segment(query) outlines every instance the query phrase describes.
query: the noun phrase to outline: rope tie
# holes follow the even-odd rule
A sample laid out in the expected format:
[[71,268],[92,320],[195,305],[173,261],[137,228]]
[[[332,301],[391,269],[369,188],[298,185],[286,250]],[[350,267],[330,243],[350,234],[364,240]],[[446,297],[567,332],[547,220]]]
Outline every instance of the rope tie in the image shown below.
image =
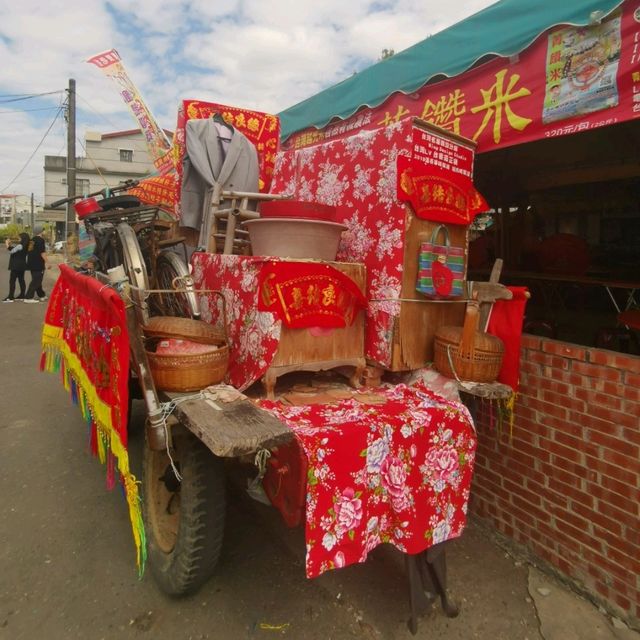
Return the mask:
[[252,480],[247,481],[247,493],[254,498],[264,501],[261,496],[265,493],[260,485],[267,471],[267,461],[271,456],[271,451],[268,449],[258,449],[253,462],[258,469],[258,475]]
[[167,455],[169,458],[171,467],[176,479],[180,482],[182,481],[182,477],[177,468],[171,454],[169,443],[169,436],[167,422],[168,418],[172,415],[178,405],[184,402],[192,400],[204,398],[204,393],[202,391],[191,395],[178,397],[166,402],[160,403],[161,418],[160,418],[164,432],[165,438],[165,444]]

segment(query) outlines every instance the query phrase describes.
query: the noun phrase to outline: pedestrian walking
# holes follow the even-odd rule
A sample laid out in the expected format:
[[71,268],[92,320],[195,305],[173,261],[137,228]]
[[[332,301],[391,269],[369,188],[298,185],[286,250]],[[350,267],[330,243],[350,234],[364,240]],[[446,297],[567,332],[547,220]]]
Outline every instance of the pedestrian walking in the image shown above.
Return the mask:
[[42,287],[42,283],[44,275],[45,269],[48,268],[45,242],[42,236],[43,230],[41,226],[34,227],[34,236],[31,241],[27,257],[27,267],[31,274],[31,281],[27,290],[24,303],[38,303],[48,299]]
[[27,268],[27,254],[30,240],[28,233],[21,233],[19,241],[14,245],[8,242],[7,247],[10,251],[9,265],[8,268],[10,272],[9,287],[9,295],[3,299],[3,303],[12,303],[15,299],[15,287],[17,282],[19,286],[19,294],[16,299],[24,299],[26,291],[25,279],[24,275]]

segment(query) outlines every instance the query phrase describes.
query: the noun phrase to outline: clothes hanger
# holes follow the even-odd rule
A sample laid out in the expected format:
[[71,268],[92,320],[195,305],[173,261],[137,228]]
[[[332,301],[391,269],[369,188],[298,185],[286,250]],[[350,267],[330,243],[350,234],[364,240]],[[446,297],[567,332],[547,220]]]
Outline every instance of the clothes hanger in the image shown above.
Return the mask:
[[217,123],[222,125],[229,130],[231,138],[226,138],[219,135],[218,134],[218,138],[225,141],[230,141],[234,133],[234,127],[225,121],[223,117],[218,113],[214,113],[211,117],[213,121]]

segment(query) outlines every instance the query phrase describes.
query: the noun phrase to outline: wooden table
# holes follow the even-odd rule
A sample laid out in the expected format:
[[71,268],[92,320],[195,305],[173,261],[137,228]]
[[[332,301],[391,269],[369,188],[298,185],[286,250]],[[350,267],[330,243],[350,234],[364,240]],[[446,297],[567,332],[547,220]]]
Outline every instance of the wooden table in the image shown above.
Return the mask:
[[[595,287],[601,287],[605,289],[615,309],[618,314],[631,309],[640,309],[640,304],[636,297],[640,290],[640,282],[619,280],[613,279],[539,272],[521,271],[508,271],[503,274],[503,279],[509,282],[513,280],[535,283],[546,283],[552,286],[543,288],[542,292],[546,302],[551,306],[565,306],[561,290],[558,285],[563,284],[577,285]],[[624,291],[625,299],[622,305],[615,297],[614,290]]]

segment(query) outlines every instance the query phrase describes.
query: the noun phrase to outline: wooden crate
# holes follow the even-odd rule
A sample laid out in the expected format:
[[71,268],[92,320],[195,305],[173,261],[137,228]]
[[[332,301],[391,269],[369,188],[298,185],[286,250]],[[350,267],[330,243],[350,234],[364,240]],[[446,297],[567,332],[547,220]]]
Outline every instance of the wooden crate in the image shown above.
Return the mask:
[[[416,290],[419,247],[421,242],[429,240],[435,227],[439,224],[416,217],[411,207],[407,205],[405,211],[405,237],[400,315],[394,321],[391,364],[390,370],[395,371],[414,370],[425,366],[433,361],[433,345],[435,333],[440,326],[449,325],[463,325],[465,306],[464,302],[446,301],[430,301]],[[468,227],[460,225],[448,225],[449,236],[452,245],[468,247]],[[466,262],[464,276],[466,280]]]
[[[352,378],[354,383],[359,379],[365,366],[364,347],[365,312],[360,310],[356,316],[352,325],[335,329],[319,335],[312,333],[310,329],[293,329],[283,324],[278,348],[271,365],[263,378],[268,394],[272,394],[276,378],[286,373],[303,370],[310,371],[328,370],[340,367],[353,367]],[[364,265],[351,263],[326,262],[331,266],[350,277],[364,294],[366,289],[366,270]]]

